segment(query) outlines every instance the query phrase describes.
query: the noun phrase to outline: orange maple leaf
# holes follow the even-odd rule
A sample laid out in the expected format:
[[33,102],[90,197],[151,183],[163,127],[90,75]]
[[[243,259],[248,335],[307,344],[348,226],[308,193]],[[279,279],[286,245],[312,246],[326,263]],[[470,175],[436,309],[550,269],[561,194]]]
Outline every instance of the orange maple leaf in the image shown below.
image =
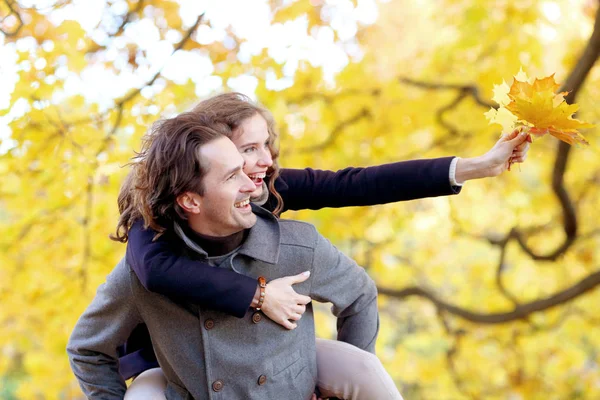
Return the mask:
[[590,128],[594,126],[571,117],[580,108],[575,104],[566,104],[564,97],[568,92],[556,93],[560,85],[555,82],[554,74],[542,79],[535,79],[532,84],[520,81],[515,78],[508,95],[511,101],[506,105],[506,109],[516,116],[521,123],[531,127],[529,133],[540,136],[548,133],[571,145],[576,143],[589,144],[585,138],[577,130],[583,128]]

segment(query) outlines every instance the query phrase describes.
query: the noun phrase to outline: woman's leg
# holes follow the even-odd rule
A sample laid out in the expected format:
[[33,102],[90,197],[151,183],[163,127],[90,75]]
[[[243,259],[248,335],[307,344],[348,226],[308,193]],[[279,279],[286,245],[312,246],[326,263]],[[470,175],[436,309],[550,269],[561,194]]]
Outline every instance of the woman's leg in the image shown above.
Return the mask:
[[370,399],[385,400],[403,400],[392,379],[376,356],[347,343],[336,341],[320,339],[316,339],[318,386],[324,397],[336,397],[351,400],[366,400]]
[[135,378],[127,390],[125,395],[124,400],[165,400],[166,398],[164,392],[167,385],[167,381],[163,374],[162,370],[159,368],[152,368],[154,369],[146,370]]

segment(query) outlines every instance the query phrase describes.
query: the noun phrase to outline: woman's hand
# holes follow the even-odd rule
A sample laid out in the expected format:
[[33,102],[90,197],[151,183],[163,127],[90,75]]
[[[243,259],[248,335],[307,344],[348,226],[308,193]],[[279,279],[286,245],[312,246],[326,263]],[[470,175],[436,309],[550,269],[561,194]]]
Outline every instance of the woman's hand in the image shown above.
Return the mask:
[[510,170],[510,165],[514,163],[521,163],[525,161],[530,145],[531,139],[526,128],[521,127],[512,131],[511,133],[503,135],[490,151],[487,152],[483,157],[487,162],[487,168],[489,172],[489,176],[495,176],[499,175],[506,170]]
[[[266,287],[264,301],[261,309],[266,316],[275,322],[290,330],[295,329],[298,325],[293,321],[298,321],[302,316],[306,309],[306,305],[311,301],[310,297],[299,294],[292,288],[292,285],[306,281],[311,273],[307,271],[298,275],[279,278],[269,282]],[[253,306],[257,305],[253,300]],[[255,296],[256,302],[259,298]],[[257,294],[259,292],[257,287]]]
[[530,145],[531,139],[525,127],[520,127],[508,134],[504,134],[492,148],[487,153],[480,157],[463,159],[459,159],[456,166],[455,177],[457,182],[462,183],[468,180],[497,176],[509,168],[512,163],[521,163],[526,160]]

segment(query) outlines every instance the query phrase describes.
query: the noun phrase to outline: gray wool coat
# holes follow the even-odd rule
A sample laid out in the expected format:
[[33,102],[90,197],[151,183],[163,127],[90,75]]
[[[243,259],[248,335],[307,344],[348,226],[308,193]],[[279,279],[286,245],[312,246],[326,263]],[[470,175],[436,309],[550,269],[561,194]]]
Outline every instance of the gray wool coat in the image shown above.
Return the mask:
[[[313,309],[310,304],[295,330],[289,331],[259,313],[251,312],[241,319],[186,303],[179,303],[170,298],[146,290],[123,259],[108,276],[106,282],[100,286],[94,299],[78,321],[68,342],[67,350],[72,369],[87,397],[94,399],[115,399],[124,397],[126,386],[118,372],[117,347],[125,342],[132,330],[140,323],[147,323],[159,363],[168,381],[166,399],[286,399],[309,400],[316,384],[316,353]],[[363,268],[341,253],[310,224],[287,220],[278,220],[261,207],[253,206],[257,221],[239,250],[214,268],[227,268],[252,277],[265,276],[267,281],[311,270],[311,277],[306,281],[293,287],[296,291],[320,302],[332,302],[332,313],[337,317],[338,339],[373,353],[379,326],[375,285]],[[186,245],[199,254],[206,257],[206,253],[179,230]]]

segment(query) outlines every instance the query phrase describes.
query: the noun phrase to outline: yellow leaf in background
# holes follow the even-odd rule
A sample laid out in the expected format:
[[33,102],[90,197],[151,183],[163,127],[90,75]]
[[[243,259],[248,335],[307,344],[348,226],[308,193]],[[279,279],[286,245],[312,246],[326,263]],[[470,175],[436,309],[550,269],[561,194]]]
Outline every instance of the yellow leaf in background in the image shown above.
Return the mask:
[[502,106],[508,105],[507,104],[511,101],[508,95],[510,88],[507,83],[505,81],[500,85],[494,85],[494,90],[493,88],[494,95],[492,98],[495,102]]
[[[530,133],[539,136],[549,133],[559,139],[571,145],[577,143],[588,144],[587,140],[577,130],[594,126],[571,117],[579,108],[577,104],[567,104],[564,97],[568,92],[556,93],[560,86],[554,79],[554,74],[542,79],[532,80],[521,70],[514,80],[507,94],[506,91],[507,85],[495,85],[494,90],[494,99],[500,106],[498,110],[492,109],[485,114],[491,124],[496,123],[502,125],[504,130],[511,130],[517,122],[530,127]],[[510,98],[510,102],[506,103],[506,98]]]
[[522,69],[522,66],[519,71],[515,77],[514,78],[522,82],[526,82],[530,79]]
[[512,130],[515,126],[518,120],[518,118],[505,108],[501,107],[497,110],[492,108],[484,114],[491,124],[495,123],[501,125],[504,133]]

